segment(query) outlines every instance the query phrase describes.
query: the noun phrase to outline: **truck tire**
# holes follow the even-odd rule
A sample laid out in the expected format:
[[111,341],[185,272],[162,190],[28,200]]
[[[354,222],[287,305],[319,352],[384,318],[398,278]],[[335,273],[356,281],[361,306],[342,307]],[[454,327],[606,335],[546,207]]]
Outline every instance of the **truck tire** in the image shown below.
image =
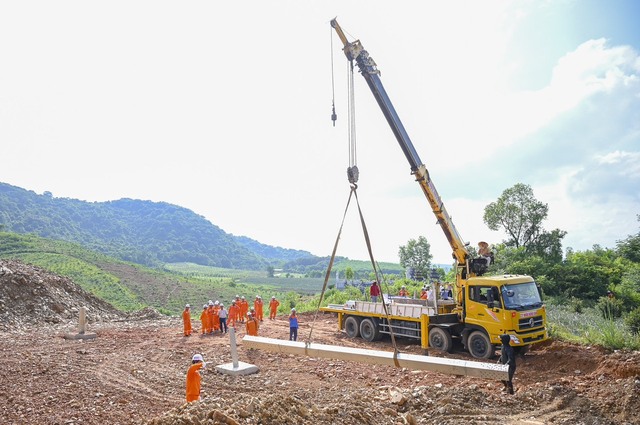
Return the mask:
[[363,339],[369,342],[375,341],[375,340],[379,339],[380,335],[379,328],[371,318],[367,318],[362,320],[360,324],[360,334]]
[[351,338],[356,338],[361,334],[359,329],[360,323],[359,319],[353,316],[348,316],[344,322],[344,329],[346,334]]
[[452,338],[450,333],[442,328],[434,327],[429,332],[429,346],[444,352],[448,352],[451,350],[453,343]]
[[480,331],[473,331],[469,336],[467,342],[467,347],[472,356],[476,358],[481,358],[488,359],[494,356],[495,352],[495,347],[491,343],[489,338],[484,332]]

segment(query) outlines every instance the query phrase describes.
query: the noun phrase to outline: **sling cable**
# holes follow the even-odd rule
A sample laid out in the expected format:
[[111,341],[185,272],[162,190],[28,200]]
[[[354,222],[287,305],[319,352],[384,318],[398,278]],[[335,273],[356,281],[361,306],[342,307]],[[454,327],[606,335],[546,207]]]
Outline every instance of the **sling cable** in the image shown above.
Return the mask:
[[[309,347],[312,341],[312,336],[315,322],[324,297],[336,254],[343,227],[352,197],[355,198],[356,203],[369,257],[372,265],[376,280],[379,284],[383,284],[382,272],[374,258],[369,235],[357,194],[357,184],[359,177],[359,170],[357,164],[357,154],[355,110],[354,67],[353,60],[347,61],[348,111],[348,154],[349,164],[347,170],[347,177],[350,187],[350,191],[340,227],[335,241],[332,253],[325,276],[323,286],[307,341],[305,341],[305,346]],[[383,310],[385,314],[394,351],[394,363],[396,367],[400,367],[397,357],[399,352],[397,345],[386,302],[382,296],[382,302]],[[331,62],[332,66],[332,89],[333,93],[331,118],[334,126],[337,116],[335,109],[334,75],[333,64],[333,43],[331,43],[332,49],[332,58]]]

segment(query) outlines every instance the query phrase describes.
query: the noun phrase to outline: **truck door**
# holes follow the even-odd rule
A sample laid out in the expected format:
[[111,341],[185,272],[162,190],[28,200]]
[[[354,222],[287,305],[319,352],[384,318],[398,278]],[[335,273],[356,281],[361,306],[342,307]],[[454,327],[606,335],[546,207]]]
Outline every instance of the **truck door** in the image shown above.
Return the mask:
[[487,330],[490,334],[493,333],[491,327],[495,325],[500,325],[500,320],[495,309],[501,309],[502,307],[498,291],[494,286],[472,285],[468,285],[468,301],[466,305],[466,313],[465,322],[468,324],[475,324]]

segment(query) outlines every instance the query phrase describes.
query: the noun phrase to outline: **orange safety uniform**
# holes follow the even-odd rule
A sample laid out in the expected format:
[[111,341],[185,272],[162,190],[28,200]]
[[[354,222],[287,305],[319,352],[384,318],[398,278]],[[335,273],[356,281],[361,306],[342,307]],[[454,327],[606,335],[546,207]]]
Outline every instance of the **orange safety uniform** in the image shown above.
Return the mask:
[[425,300],[429,299],[428,298],[428,291],[424,289],[421,292],[420,299]]
[[247,313],[249,309],[249,305],[246,299],[244,299],[244,298],[240,300],[239,309],[240,307],[240,320],[242,321],[246,320],[247,316]]
[[254,308],[256,312],[256,317],[259,321],[263,321],[263,304],[264,304],[261,298],[257,298],[254,302]]
[[407,297],[408,295],[408,291],[406,289],[402,288],[402,290],[401,288],[398,294],[400,296]]
[[269,305],[270,313],[270,319],[275,319],[277,312],[278,307],[280,304],[278,300],[274,298],[272,298]]
[[212,322],[211,326],[212,328],[212,332],[218,331],[220,330],[220,326],[219,313],[218,315],[219,310],[219,306],[214,305],[212,308],[212,314],[211,319],[212,317]]
[[202,334],[204,334],[208,333],[210,325],[209,324],[209,317],[207,307],[205,307],[207,306],[203,307],[203,311],[201,313],[200,318],[202,325]]
[[204,363],[200,362],[191,365],[188,370],[186,380],[186,398],[187,402],[191,402],[199,399],[201,390],[201,377],[199,371],[204,365]]
[[228,310],[229,321],[228,325],[231,326],[235,327],[235,324],[238,319],[239,313],[239,307],[234,303],[232,303]]
[[247,335],[258,336],[259,324],[258,320],[254,317],[250,315],[247,319],[246,326],[246,333]]
[[185,307],[185,309],[182,314],[184,331],[184,336],[190,336],[192,332],[191,320],[190,315],[190,309],[189,307]]

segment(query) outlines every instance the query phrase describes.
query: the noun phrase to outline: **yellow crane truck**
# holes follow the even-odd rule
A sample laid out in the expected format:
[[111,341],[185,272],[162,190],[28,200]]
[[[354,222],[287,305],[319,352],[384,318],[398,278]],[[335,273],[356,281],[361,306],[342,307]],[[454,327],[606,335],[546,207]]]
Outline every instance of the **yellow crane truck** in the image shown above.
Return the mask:
[[465,348],[476,358],[489,358],[494,355],[496,346],[501,345],[500,334],[510,334],[512,346],[522,353],[532,344],[548,339],[546,313],[539,287],[531,276],[519,275],[485,276],[490,260],[484,257],[472,258],[443,204],[424,164],[419,157],[382,84],[377,66],[358,40],[349,42],[335,19],[330,22],[344,46],[343,52],[351,63],[355,61],[359,71],[365,79],[411,167],[411,173],[419,184],[438,222],[450,244],[456,264],[456,282],[453,300],[424,301],[397,297],[382,297],[388,308],[388,315],[384,313],[382,304],[362,301],[350,301],[343,305],[331,305],[321,308],[322,311],[337,313],[339,330],[343,330],[351,337],[361,337],[369,342],[393,331],[395,336],[419,339],[423,348],[430,347],[444,351],[451,351],[454,339],[460,340]]

